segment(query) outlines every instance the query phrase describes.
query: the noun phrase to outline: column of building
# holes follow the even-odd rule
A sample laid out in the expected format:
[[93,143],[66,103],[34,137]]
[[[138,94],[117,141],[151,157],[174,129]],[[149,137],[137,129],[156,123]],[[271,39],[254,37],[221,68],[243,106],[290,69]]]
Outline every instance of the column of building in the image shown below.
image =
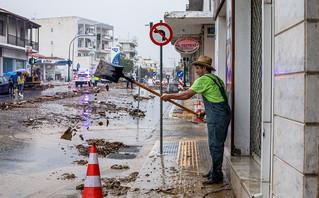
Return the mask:
[[318,107],[319,101],[318,93],[319,87],[319,80],[318,76],[319,72],[319,4],[318,0],[282,0],[280,1],[274,1],[274,71],[274,109],[273,142],[272,169],[272,195],[275,197],[315,197],[317,193],[318,162],[319,111]]

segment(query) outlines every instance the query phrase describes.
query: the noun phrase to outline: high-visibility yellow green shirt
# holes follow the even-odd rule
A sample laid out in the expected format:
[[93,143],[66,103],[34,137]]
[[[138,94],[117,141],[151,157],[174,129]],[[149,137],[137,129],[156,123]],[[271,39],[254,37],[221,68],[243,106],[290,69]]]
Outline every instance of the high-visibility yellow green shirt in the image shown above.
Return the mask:
[[[192,90],[199,94],[202,94],[208,101],[216,103],[223,102],[224,102],[224,99],[220,92],[219,88],[211,78],[207,77],[208,76],[209,76],[216,80],[216,83],[220,84],[217,78],[214,74],[206,74],[195,80],[193,84],[190,88]],[[226,97],[228,98],[226,91],[224,82],[220,79],[221,82],[223,87],[224,87]]]

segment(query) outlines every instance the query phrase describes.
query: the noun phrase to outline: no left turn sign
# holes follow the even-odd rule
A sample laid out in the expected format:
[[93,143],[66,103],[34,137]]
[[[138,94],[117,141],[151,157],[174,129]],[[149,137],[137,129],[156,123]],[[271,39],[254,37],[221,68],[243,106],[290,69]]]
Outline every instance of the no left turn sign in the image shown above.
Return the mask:
[[173,32],[171,28],[168,24],[164,23],[157,23],[151,28],[150,33],[150,37],[153,43],[160,46],[163,46],[167,44],[171,41],[173,36]]

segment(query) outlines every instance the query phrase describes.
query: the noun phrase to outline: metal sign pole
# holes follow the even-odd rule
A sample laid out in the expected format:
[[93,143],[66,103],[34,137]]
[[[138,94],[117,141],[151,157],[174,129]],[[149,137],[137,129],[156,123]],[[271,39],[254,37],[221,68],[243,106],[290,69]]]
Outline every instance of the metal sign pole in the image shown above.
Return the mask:
[[[163,70],[162,72],[163,67],[162,58],[163,60],[163,55],[162,46],[167,44],[172,40],[173,34],[171,27],[160,20],[160,23],[157,24],[152,27],[150,31],[150,37],[153,43],[160,46],[160,95],[164,94],[163,93]],[[163,152],[163,103],[161,99],[160,101],[160,153],[162,156]]]
[[[163,102],[164,101],[160,100],[160,154],[163,155]],[[163,57],[163,53],[162,46],[160,46],[160,92],[161,96],[163,94],[162,83],[163,75],[162,70],[163,66],[162,61]],[[162,20],[159,21],[162,23]]]
[[[160,153],[162,156],[163,152],[163,102],[164,101],[160,100]],[[162,83],[162,78],[163,80],[162,75],[163,75],[162,72],[162,60],[163,56],[162,58],[163,53],[162,50],[162,46],[160,46],[160,83],[161,81],[160,86],[160,92],[161,96],[163,94]]]

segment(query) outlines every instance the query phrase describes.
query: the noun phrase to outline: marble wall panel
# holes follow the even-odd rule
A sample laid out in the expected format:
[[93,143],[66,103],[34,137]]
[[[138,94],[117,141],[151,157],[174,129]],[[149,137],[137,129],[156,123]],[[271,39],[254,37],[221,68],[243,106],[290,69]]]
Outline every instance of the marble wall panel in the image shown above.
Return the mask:
[[284,162],[280,159],[276,157],[274,157],[273,166],[274,166],[273,171],[273,192],[277,197],[284,198],[302,198],[303,196],[303,188],[304,184],[303,179],[303,175]]
[[[306,27],[307,32],[306,35],[306,44],[307,42],[306,51],[306,70],[309,71],[319,71],[319,22],[315,23],[313,23],[307,22]],[[319,8],[318,7],[318,12],[319,12]],[[318,18],[319,17],[319,13],[318,14]],[[319,5],[319,0],[318,3]]]
[[306,126],[305,135],[305,152],[304,169],[304,173],[309,174],[318,174],[318,159],[319,131],[319,126]]
[[319,74],[308,74],[306,78],[306,97],[305,95],[306,103],[306,107],[305,105],[306,110],[305,121],[308,122],[314,122],[319,123],[319,78]]
[[305,34],[304,23],[302,23],[295,27],[294,27],[288,31],[281,34],[275,37],[275,72],[274,70],[275,75],[296,72],[304,71],[305,65]]
[[[316,198],[316,194],[317,196],[318,194],[317,189],[317,185],[318,185],[317,181],[317,177],[313,176],[306,176],[305,178],[304,195],[303,197],[306,198]],[[318,198],[318,196],[317,197]]]
[[297,122],[295,122],[279,117],[274,117],[274,154],[301,172],[303,172],[304,158],[304,125]]
[[307,14],[307,19],[319,19],[319,1],[317,0],[307,0],[307,11],[306,16]]
[[294,120],[301,122],[304,122],[305,112],[304,108],[305,106],[305,96],[304,84],[305,84],[304,80],[305,74],[293,74],[291,75],[275,76],[274,83],[274,115],[278,115]]
[[303,0],[276,0],[275,2],[274,0],[275,8],[275,34],[276,34],[304,20],[305,16],[304,12],[305,8],[305,1]]

